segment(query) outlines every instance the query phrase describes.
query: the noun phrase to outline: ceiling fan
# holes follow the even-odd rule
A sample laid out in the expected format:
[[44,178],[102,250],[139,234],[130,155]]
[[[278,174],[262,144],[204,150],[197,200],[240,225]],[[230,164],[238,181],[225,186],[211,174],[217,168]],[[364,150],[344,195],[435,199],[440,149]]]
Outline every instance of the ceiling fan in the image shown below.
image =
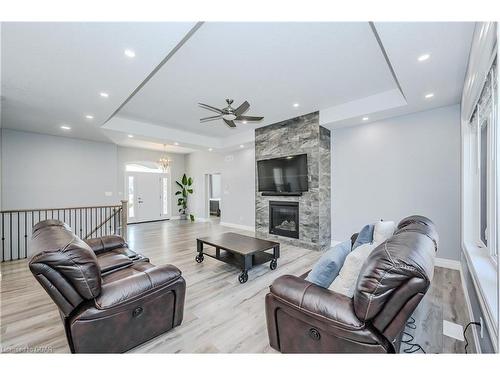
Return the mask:
[[236,127],[235,121],[259,121],[263,119],[263,117],[249,116],[242,116],[250,107],[250,105],[246,100],[238,107],[236,109],[232,107],[233,99],[226,99],[227,107],[221,109],[202,103],[198,103],[200,107],[209,110],[218,114],[214,116],[207,117],[200,119],[200,122],[205,122],[222,119],[228,126],[232,128]]

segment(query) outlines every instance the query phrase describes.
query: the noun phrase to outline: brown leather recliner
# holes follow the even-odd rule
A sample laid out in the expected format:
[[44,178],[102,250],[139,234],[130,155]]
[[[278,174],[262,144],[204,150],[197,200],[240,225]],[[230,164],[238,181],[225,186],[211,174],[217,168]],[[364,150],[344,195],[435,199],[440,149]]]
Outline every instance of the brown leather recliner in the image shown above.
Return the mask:
[[435,254],[437,250],[438,236],[431,220],[421,216],[411,216],[401,221],[392,237],[374,249],[364,264],[359,275],[353,298],[322,288],[303,279],[307,274],[300,277],[284,275],[274,281],[266,298],[266,313],[268,333],[271,347],[284,353],[398,353],[404,326],[428,289],[433,275]]
[[72,233],[69,227],[59,220],[47,220],[39,223],[34,227],[31,245],[34,253],[29,263],[30,270],[58,307],[63,321],[70,350],[74,353],[113,353],[124,352],[153,338],[181,324],[183,317],[185,290],[185,281],[177,268],[171,265],[154,266],[145,258],[131,251],[120,236],[108,236],[90,240],[85,242]]

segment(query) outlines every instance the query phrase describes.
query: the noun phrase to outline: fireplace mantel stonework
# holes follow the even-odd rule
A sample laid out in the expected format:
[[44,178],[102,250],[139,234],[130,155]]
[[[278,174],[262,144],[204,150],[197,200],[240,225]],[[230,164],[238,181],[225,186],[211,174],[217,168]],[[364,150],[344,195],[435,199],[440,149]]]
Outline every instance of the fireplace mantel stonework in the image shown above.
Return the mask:
[[[331,188],[330,165],[331,161],[330,142],[330,131],[319,125],[319,116],[318,111],[264,127],[255,130],[255,161],[306,153],[308,161],[309,191],[305,192],[300,196],[262,196],[257,187],[257,170],[256,165],[256,233],[258,237],[277,241],[315,250],[323,250],[330,247],[331,239]],[[299,239],[278,236],[269,233],[269,201],[292,201],[299,203]]]

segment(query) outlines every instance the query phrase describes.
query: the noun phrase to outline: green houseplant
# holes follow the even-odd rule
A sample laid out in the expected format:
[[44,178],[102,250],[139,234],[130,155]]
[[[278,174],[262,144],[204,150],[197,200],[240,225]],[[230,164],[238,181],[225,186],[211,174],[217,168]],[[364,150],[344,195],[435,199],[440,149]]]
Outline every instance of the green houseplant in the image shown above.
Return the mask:
[[[182,181],[176,181],[176,183],[181,190],[176,191],[175,196],[181,196],[177,198],[177,204],[179,207],[178,211],[180,214],[180,218],[184,220],[188,217],[186,213],[187,207],[188,195],[193,193],[192,185],[194,180],[190,177],[188,178],[184,173],[181,180]],[[190,214],[189,216],[191,221],[194,221],[194,215]]]

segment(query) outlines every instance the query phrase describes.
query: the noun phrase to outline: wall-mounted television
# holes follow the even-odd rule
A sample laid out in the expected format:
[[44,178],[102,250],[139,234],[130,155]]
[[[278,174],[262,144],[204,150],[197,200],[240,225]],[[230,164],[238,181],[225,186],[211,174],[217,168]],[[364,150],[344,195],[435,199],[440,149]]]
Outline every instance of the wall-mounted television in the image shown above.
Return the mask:
[[258,191],[264,193],[274,193],[276,194],[283,193],[283,195],[292,194],[299,194],[308,190],[308,177],[307,154],[300,154],[283,157],[257,161],[258,185]]

